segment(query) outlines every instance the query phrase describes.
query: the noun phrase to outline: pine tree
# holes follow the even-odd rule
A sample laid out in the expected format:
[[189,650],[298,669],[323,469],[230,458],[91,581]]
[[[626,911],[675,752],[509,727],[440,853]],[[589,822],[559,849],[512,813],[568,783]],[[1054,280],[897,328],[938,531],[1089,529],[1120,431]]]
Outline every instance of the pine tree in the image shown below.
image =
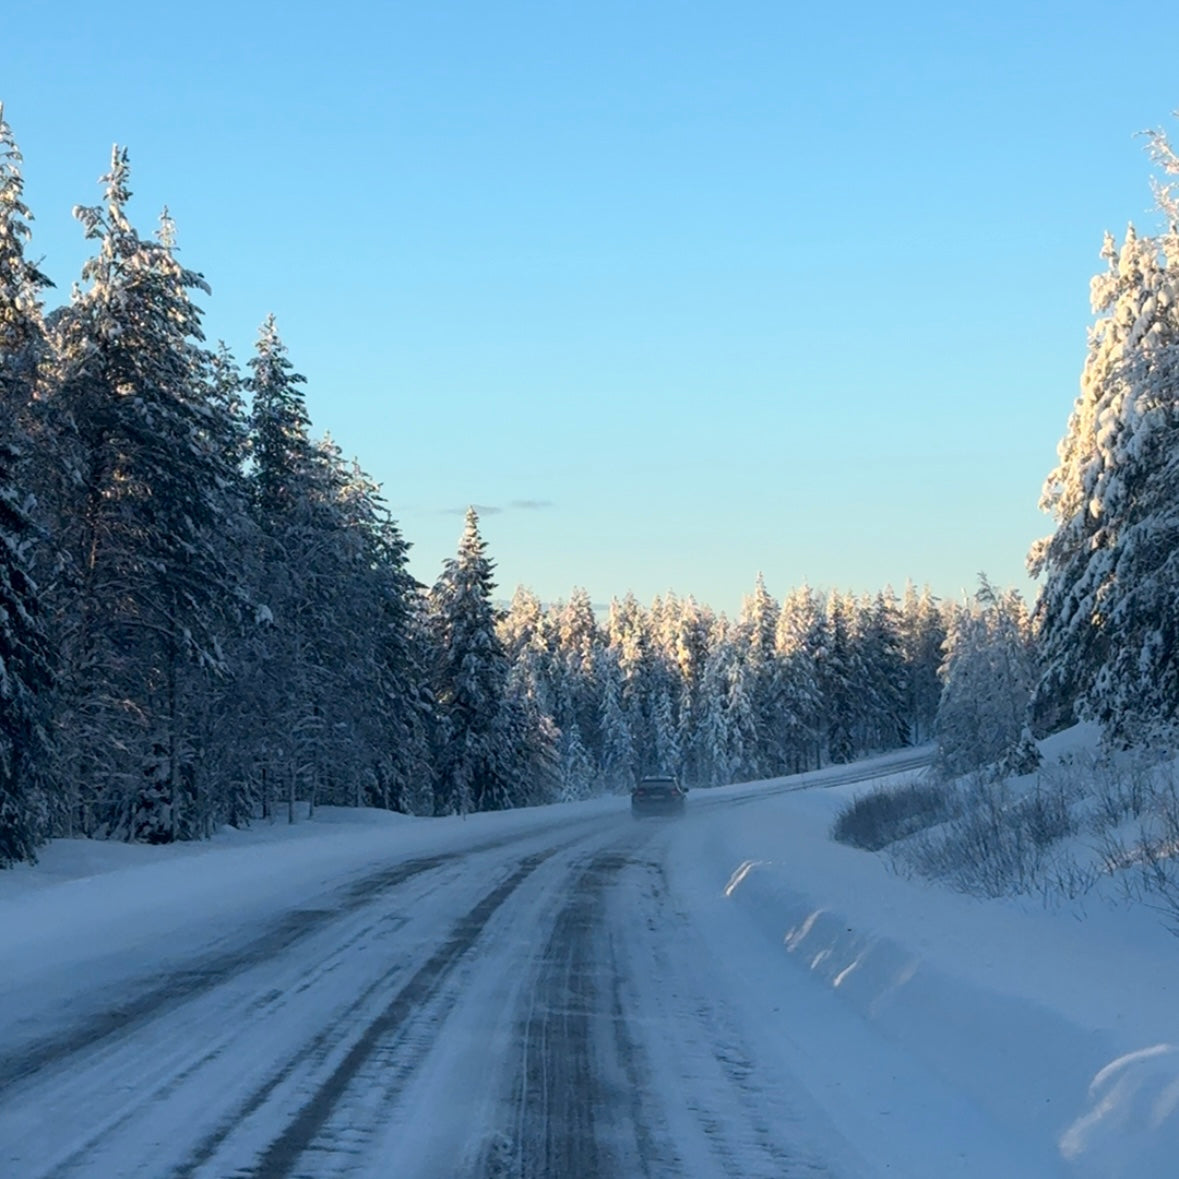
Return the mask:
[[951,617],[942,674],[944,685],[937,718],[938,764],[944,774],[959,775],[1002,760],[1018,751],[1025,733],[1028,702],[1038,673],[1029,615],[1020,595],[1014,590],[999,593],[982,574],[974,600],[958,608]]
[[730,660],[728,664],[727,690],[724,708],[726,745],[724,760],[733,781],[746,781],[758,779],[760,772],[760,747],[755,704],[746,665],[739,656]]
[[[1168,677],[1170,633],[1166,619],[1177,614],[1170,557],[1175,539],[1176,485],[1166,473],[1179,433],[1179,238],[1173,229],[1162,241],[1138,235],[1131,225],[1120,248],[1107,233],[1102,254],[1109,269],[1092,281],[1093,325],[1078,399],[1059,449],[1060,462],[1045,484],[1040,506],[1057,520],[1054,534],[1034,546],[1028,559],[1031,573],[1045,578],[1036,610],[1045,670],[1037,690],[1034,711],[1041,730],[1059,726],[1077,712],[1112,718],[1109,662],[1119,662],[1123,671],[1112,675],[1146,687]],[[1152,698],[1152,707],[1172,713],[1179,698]],[[1103,690],[1094,693],[1105,670]]]
[[45,834],[46,802],[41,789],[48,743],[45,725],[45,694],[51,683],[49,652],[42,621],[39,593],[28,571],[27,546],[35,534],[26,508],[13,481],[18,452],[4,424],[0,422],[0,869],[23,860],[35,860],[35,848]]
[[313,807],[322,782],[334,791],[349,792],[342,778],[355,768],[340,754],[347,746],[352,717],[344,715],[356,693],[350,660],[367,640],[356,636],[375,623],[371,617],[358,622],[354,594],[366,563],[366,537],[357,520],[360,498],[348,494],[349,472],[330,438],[318,444],[311,441],[302,378],[292,366],[272,315],[262,324],[246,386],[251,394],[251,480],[253,507],[261,537],[261,565],[258,595],[262,611],[254,639],[251,692],[259,722],[254,738],[264,815],[285,795],[288,821],[294,821],[296,802],[301,798]]
[[678,683],[678,708],[676,718],[676,744],[680,754],[681,775],[689,784],[704,780],[697,737],[702,711],[703,677],[709,650],[709,636],[716,618],[712,613],[701,608],[691,596],[676,603],[676,609],[669,612],[662,643],[668,663],[675,671]]
[[607,640],[616,657],[621,680],[621,702],[635,751],[634,773],[636,777],[648,772],[657,772],[654,729],[651,713],[652,666],[653,662],[649,629],[651,624],[633,594],[628,592],[622,600],[612,599],[607,624]]
[[787,722],[786,739],[790,769],[794,772],[821,767],[824,744],[823,736],[820,664],[826,649],[826,622],[822,602],[806,583],[785,597],[776,626],[775,645],[783,670],[783,706]]
[[781,607],[767,591],[763,576],[759,571],[753,594],[745,599],[741,617],[741,625],[746,647],[744,662],[755,721],[757,773],[759,777],[769,777],[783,772],[787,764],[786,732],[788,719],[783,698],[782,670],[777,652],[776,633]]
[[682,759],[675,713],[668,687],[665,683],[656,690],[653,701],[652,714],[655,746],[654,753],[654,765],[658,766],[660,773],[679,775],[682,771]]
[[433,722],[433,700],[428,688],[428,667],[423,641],[419,588],[406,568],[409,546],[389,514],[378,487],[355,463],[341,476],[337,507],[342,527],[352,539],[351,558],[340,562],[333,600],[333,638],[320,655],[327,675],[335,685],[322,704],[326,740],[321,742],[318,757],[325,788],[335,788],[330,800],[342,803],[354,799],[409,813],[432,811],[432,769],[430,753]]
[[908,744],[910,727],[906,699],[906,679],[899,610],[893,590],[887,589],[859,606],[856,621],[856,640],[864,672],[863,693],[864,704],[862,724],[857,751],[861,754],[888,751]]
[[517,587],[507,611],[499,623],[498,632],[506,654],[514,666],[525,651],[533,645],[543,623],[543,608],[535,593],[524,585]]
[[61,375],[55,395],[74,423],[73,447],[80,482],[65,538],[73,576],[63,607],[62,647],[68,660],[65,699],[74,746],[69,772],[84,792],[77,808],[83,828],[125,835],[143,825],[134,815],[142,797],[134,782],[141,762],[160,743],[168,750],[169,838],[180,836],[184,797],[192,791],[184,679],[187,666],[214,675],[223,668],[224,609],[234,600],[233,581],[220,540],[225,531],[227,467],[204,390],[208,356],[201,348],[200,312],[189,298],[190,289],[210,290],[201,276],[177,263],[171,222],[165,212],[157,242],[141,239],[127,218],[128,168],[126,152],[114,149],[104,206],[74,210],[99,252],[82,269],[89,288],[77,295],[58,328]]
[[496,619],[493,604],[493,566],[478,528],[478,515],[473,507],[468,510],[456,557],[448,560],[430,598],[440,656],[436,679],[436,693],[444,724],[438,758],[438,781],[435,814],[464,814],[470,811],[502,809],[516,804],[504,780],[505,751],[504,702],[509,669],[507,658],[496,632]]
[[921,744],[929,740],[933,732],[941,691],[939,672],[942,661],[946,630],[944,615],[928,585],[918,594],[913,582],[908,582],[902,601],[900,624],[901,651],[904,662],[908,718],[912,743]]
[[601,704],[596,677],[596,663],[603,644],[590,598],[585,588],[575,587],[568,600],[557,613],[557,640],[562,664],[568,716],[557,718],[560,725],[576,724],[586,750],[596,752],[600,747],[600,733],[598,727]]
[[31,216],[22,199],[21,159],[0,105],[0,869],[35,857],[35,849],[45,834],[46,804],[42,786],[48,745],[44,700],[51,681],[49,651],[42,618],[41,594],[32,576],[30,548],[38,536],[20,480],[21,445],[25,442],[19,418],[32,397],[38,364],[45,347],[39,292],[49,283],[24,256]]
[[602,715],[599,728],[602,735],[599,759],[599,776],[606,789],[618,793],[629,793],[636,781],[634,768],[636,760],[632,733],[622,702],[621,675],[615,652],[605,652],[599,664],[602,686]]
[[594,793],[594,765],[582,740],[579,727],[575,722],[561,734],[561,801],[576,801],[588,798]]
[[827,640],[820,668],[820,684],[827,756],[833,763],[842,764],[852,761],[856,757],[855,723],[862,707],[860,689],[863,683],[862,669],[853,640],[853,611],[850,598],[833,592],[828,598],[826,621]]
[[689,757],[694,768],[695,780],[706,787],[727,784],[735,780],[735,771],[730,759],[729,718],[728,710],[730,681],[736,660],[724,620],[716,619],[710,637],[709,650],[702,673],[698,721],[692,735]]
[[[561,734],[549,713],[542,708],[536,680],[526,658],[512,666],[507,678],[503,706],[496,727],[496,774],[508,806],[544,805],[560,799],[562,784]],[[587,763],[586,771],[592,781],[593,766]],[[540,641],[537,635],[532,650],[536,650]]]
[[15,419],[24,409],[36,385],[37,372],[47,349],[42,312],[41,292],[53,285],[26,256],[25,250],[31,236],[32,215],[23,198],[22,158],[0,102],[0,404],[9,419]]

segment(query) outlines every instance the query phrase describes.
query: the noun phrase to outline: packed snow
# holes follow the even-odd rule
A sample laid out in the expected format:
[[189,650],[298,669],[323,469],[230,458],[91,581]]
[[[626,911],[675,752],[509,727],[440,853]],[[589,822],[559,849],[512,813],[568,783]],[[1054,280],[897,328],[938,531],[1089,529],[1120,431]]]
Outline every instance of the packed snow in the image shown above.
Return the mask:
[[692,793],[685,819],[632,822],[623,797],[444,821],[326,808],[298,821],[223,832],[208,843],[157,848],[63,839],[45,848],[39,865],[0,873],[0,957],[5,971],[0,1042],[0,1172],[12,1179],[65,1175],[397,1175],[792,1175],[989,1179],[999,1176],[1170,1176],[1179,1153],[1179,1016],[1172,991],[1176,942],[1157,914],[1100,895],[1051,909],[1031,900],[982,901],[898,875],[885,858],[832,842],[833,816],[871,781],[903,782],[922,771],[895,757],[793,778]]

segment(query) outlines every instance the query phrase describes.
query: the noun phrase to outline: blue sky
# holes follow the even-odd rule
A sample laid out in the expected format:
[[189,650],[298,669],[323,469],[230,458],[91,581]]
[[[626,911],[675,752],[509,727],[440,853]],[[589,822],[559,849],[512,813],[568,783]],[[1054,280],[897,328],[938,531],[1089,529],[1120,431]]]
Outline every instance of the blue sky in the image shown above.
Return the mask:
[[867,592],[913,579],[948,597],[974,586],[977,572],[1030,591],[1023,556],[1050,524],[1036,504],[1075,396],[1103,230],[1153,226],[1148,161],[1135,132],[1154,125],[1178,131],[1179,86],[1169,57],[1179,18],[1157,8],[1135,25],[1098,3],[889,4],[697,3],[281,3],[93,6],[72,1],[6,12],[0,55],[0,96],[25,156],[26,196],[36,216],[33,249],[65,298],[88,251],[70,207],[96,201],[113,141],[130,148],[136,222],[146,233],[165,203],[176,218],[183,261],[207,276],[206,329],[246,360],[262,318],[272,310],[307,386],[311,417],[378,480],[412,544],[412,571],[428,583],[457,545],[465,504],[485,505],[483,525],[505,597],[521,582],[549,600],[584,585],[597,602],[631,589],[644,601],[669,588],[733,613],[761,570],[777,596],[802,582]]

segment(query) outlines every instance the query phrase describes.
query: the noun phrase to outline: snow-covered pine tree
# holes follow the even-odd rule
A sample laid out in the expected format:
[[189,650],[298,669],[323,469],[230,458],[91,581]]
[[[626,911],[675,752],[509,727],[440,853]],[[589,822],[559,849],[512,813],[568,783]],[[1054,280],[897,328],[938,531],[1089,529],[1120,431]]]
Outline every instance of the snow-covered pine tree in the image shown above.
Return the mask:
[[863,675],[854,640],[853,625],[854,603],[850,596],[832,592],[827,599],[826,624],[826,642],[820,669],[820,686],[826,754],[831,762],[841,764],[854,760],[857,751],[855,737],[856,722],[863,709],[862,687]]
[[503,809],[516,804],[502,776],[508,755],[503,714],[509,664],[498,636],[492,596],[494,567],[479,531],[477,511],[469,507],[456,557],[449,559],[431,594],[431,610],[439,655],[434,687],[443,723],[437,760],[436,814],[464,814],[471,811]]
[[599,728],[601,735],[601,746],[599,756],[599,778],[606,790],[621,793],[629,792],[635,784],[635,766],[636,758],[630,725],[622,703],[621,672],[618,665],[617,652],[610,648],[603,652],[598,665],[601,684],[602,712]]
[[221,644],[226,607],[235,600],[234,581],[220,540],[225,534],[227,468],[204,392],[207,355],[201,348],[200,312],[188,292],[209,290],[202,277],[176,261],[171,222],[165,212],[158,241],[141,239],[126,216],[130,193],[126,151],[114,149],[103,206],[74,210],[98,252],[82,269],[88,288],[78,294],[57,327],[60,376],[55,394],[74,426],[73,445],[78,481],[73,511],[65,511],[65,543],[73,577],[59,603],[60,640],[66,666],[63,689],[68,718],[62,726],[74,738],[68,781],[83,792],[75,808],[84,830],[126,835],[143,827],[137,817],[141,761],[160,743],[168,750],[169,828],[160,837],[182,836],[185,798],[191,793],[191,754],[183,669],[195,666],[210,675],[225,666]]
[[22,413],[36,385],[38,371],[47,351],[42,310],[42,292],[53,284],[26,256],[26,247],[31,237],[32,214],[23,199],[24,183],[21,168],[22,158],[0,102],[0,403],[14,419]]
[[728,685],[731,665],[736,657],[728,640],[723,619],[716,619],[710,637],[708,654],[702,671],[697,718],[686,753],[693,782],[706,786],[725,785],[734,780],[728,756]]
[[[1055,533],[1035,545],[1028,558],[1031,573],[1045,578],[1035,610],[1045,666],[1033,706],[1038,729],[1050,729],[1066,722],[1077,711],[1118,724],[1121,703],[1131,705],[1136,685],[1148,687],[1165,678],[1170,646],[1166,619],[1175,614],[1173,569],[1168,568],[1176,537],[1175,513],[1179,500],[1168,464],[1179,435],[1176,348],[1179,343],[1179,240],[1173,227],[1162,240],[1140,236],[1131,225],[1120,248],[1108,233],[1102,253],[1108,270],[1092,282],[1093,325],[1078,398],[1059,449],[1060,462],[1046,481],[1040,505],[1056,519]],[[1149,710],[1172,715],[1179,700],[1164,693],[1139,702]]]
[[21,446],[26,442],[19,422],[33,394],[37,370],[45,346],[39,292],[49,283],[24,256],[31,216],[22,199],[21,158],[0,104],[0,869],[35,857],[35,848],[46,833],[47,800],[42,792],[47,758],[46,693],[51,681],[49,650],[42,620],[41,596],[30,570],[30,549],[38,537],[20,477]]
[[783,704],[787,724],[786,741],[790,769],[795,772],[822,766],[823,738],[821,686],[819,673],[826,646],[826,622],[823,604],[811,587],[805,583],[784,598],[776,627],[775,645],[783,670]]
[[520,585],[515,591],[508,608],[498,623],[498,632],[506,654],[514,666],[525,650],[533,646],[535,640],[543,625],[544,611],[538,596],[528,587]]
[[564,684],[560,656],[556,649],[555,623],[551,612],[544,609],[535,594],[521,585],[516,591],[509,608],[497,621],[497,631],[518,684],[514,694],[529,697],[540,715],[553,718],[564,705],[558,703]]
[[254,754],[264,815],[283,797],[292,822],[298,798],[312,803],[324,770],[338,754],[347,734],[332,728],[339,699],[348,695],[341,673],[337,630],[345,625],[354,637],[356,621],[348,617],[350,574],[363,566],[364,546],[359,531],[348,526],[344,489],[349,475],[331,441],[312,443],[303,389],[305,378],[295,372],[272,315],[261,326],[246,385],[252,397],[250,478],[254,510],[261,537],[258,623],[252,638],[249,691],[255,706]]
[[859,604],[856,619],[856,639],[864,675],[864,708],[856,750],[859,755],[896,749],[908,744],[910,728],[906,704],[906,678],[902,646],[899,608],[893,591],[889,588]]
[[767,777],[782,773],[788,761],[786,745],[787,714],[782,697],[782,682],[776,640],[777,625],[781,607],[766,589],[763,574],[758,572],[754,590],[744,601],[740,621],[745,647],[744,659],[746,679],[755,721],[757,776]]
[[[1146,298],[1117,373],[1111,375],[1124,389],[1118,430],[1107,429],[1110,460],[1119,475],[1107,500],[1118,522],[1108,529],[1108,563],[1094,592],[1098,612],[1093,624],[1105,637],[1102,662],[1082,702],[1083,712],[1103,722],[1109,739],[1137,743],[1160,742],[1171,747],[1179,734],[1179,655],[1174,638],[1179,631],[1179,203],[1173,185],[1155,181],[1155,195],[1166,229],[1157,239],[1139,239]],[[1162,134],[1152,136],[1152,155],[1169,175],[1179,175],[1179,160]]]
[[594,764],[582,740],[579,727],[575,721],[562,732],[560,744],[561,778],[561,791],[560,796],[562,801],[578,801],[591,797],[595,789],[595,777]]
[[336,686],[323,705],[326,728],[319,759],[324,768],[323,781],[336,787],[332,802],[357,801],[410,813],[429,813],[433,806],[431,750],[434,703],[429,689],[426,651],[423,644],[419,588],[407,570],[408,545],[388,511],[377,485],[354,463],[342,479],[338,503],[342,525],[354,539],[353,559],[341,562],[334,606],[337,623],[322,660]]
[[677,775],[682,774],[682,758],[677,720],[668,684],[665,682],[656,689],[652,704],[652,716],[655,746],[652,764],[662,773]]
[[209,357],[204,376],[208,416],[207,443],[224,456],[224,521],[219,542],[225,553],[225,563],[233,573],[233,599],[226,608],[225,673],[214,677],[196,675],[190,668],[183,673],[190,683],[192,808],[179,817],[189,834],[209,836],[219,825],[247,826],[257,807],[251,742],[257,718],[249,688],[257,603],[256,592],[261,580],[262,539],[252,510],[251,491],[246,472],[249,452],[249,417],[243,376],[229,348],[221,341]]
[[906,705],[911,738],[913,744],[921,744],[931,739],[941,693],[939,673],[943,658],[946,627],[944,612],[927,585],[919,592],[910,580],[902,597],[900,624],[900,640],[905,669]]
[[743,650],[734,649],[733,656],[728,662],[728,671],[724,709],[726,745],[724,759],[731,781],[746,781],[758,779],[760,772],[760,744],[758,731],[756,707],[746,666],[742,658]]
[[210,354],[206,373],[207,387],[206,399],[211,411],[211,425],[216,443],[223,450],[227,469],[235,484],[235,493],[244,500],[246,496],[245,472],[250,450],[250,426],[248,406],[244,395],[245,385],[243,376],[232,353],[224,341],[219,341],[216,349]]
[[1033,636],[1028,611],[1017,590],[997,591],[982,574],[974,599],[957,608],[951,615],[942,677],[944,684],[936,725],[939,769],[947,775],[960,775],[987,765],[997,763],[1018,749],[1026,729],[1027,708],[1038,673]]
[[28,571],[27,547],[36,536],[15,478],[18,451],[13,438],[14,427],[3,419],[8,416],[0,410],[0,869],[23,860],[35,860],[35,848],[45,836],[49,802],[44,792],[48,744],[46,724],[46,694],[52,680],[49,650],[41,617],[40,594]]
[[556,718],[562,727],[575,723],[583,746],[591,760],[596,761],[601,742],[598,726],[601,709],[600,691],[596,676],[596,664],[603,645],[600,632],[588,592],[583,587],[575,587],[568,600],[557,613],[556,635],[563,668],[563,684],[569,716]]
[[669,613],[662,642],[668,661],[675,669],[678,681],[677,747],[680,752],[681,777],[689,784],[701,781],[701,768],[694,754],[697,747],[696,735],[702,712],[702,682],[709,649],[709,636],[716,617],[690,597],[677,601],[674,613]]
[[660,769],[655,764],[655,742],[651,706],[653,670],[649,620],[633,593],[629,592],[621,599],[612,599],[606,626],[608,646],[614,651],[621,678],[621,702],[631,735],[636,759],[634,769],[636,777]]

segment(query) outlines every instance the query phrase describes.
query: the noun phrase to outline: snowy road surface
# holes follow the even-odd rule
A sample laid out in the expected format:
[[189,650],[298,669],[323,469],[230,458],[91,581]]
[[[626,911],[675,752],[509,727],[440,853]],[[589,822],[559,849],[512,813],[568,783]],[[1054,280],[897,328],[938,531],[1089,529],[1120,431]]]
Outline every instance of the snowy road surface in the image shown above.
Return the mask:
[[634,821],[620,799],[435,825],[410,821],[191,855],[68,881],[0,901],[0,948],[9,969],[0,1001],[0,1173],[7,1179],[86,1177],[475,1177],[597,1179],[660,1176],[1016,1177],[1067,1174],[1051,1134],[1038,1137],[938,1069],[936,1052],[911,1052],[814,977],[825,957],[800,972],[789,956],[821,920],[763,930],[766,907],[737,904],[756,885],[758,861],[732,855],[733,833],[780,822],[787,794],[771,789],[693,793],[684,819]]

